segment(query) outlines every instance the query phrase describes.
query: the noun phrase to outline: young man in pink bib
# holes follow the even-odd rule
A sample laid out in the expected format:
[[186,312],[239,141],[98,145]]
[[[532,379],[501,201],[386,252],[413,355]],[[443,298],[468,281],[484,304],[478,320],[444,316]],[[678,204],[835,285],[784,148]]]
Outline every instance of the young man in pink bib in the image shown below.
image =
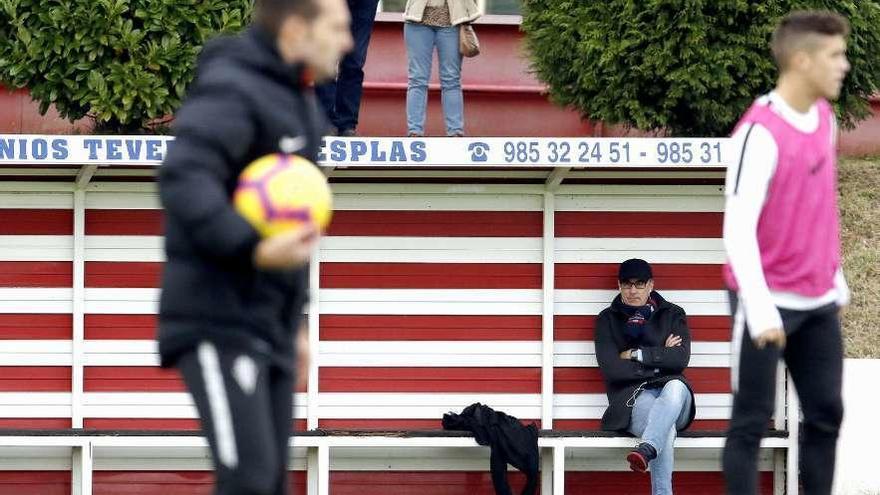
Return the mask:
[[843,410],[841,397],[842,343],[838,311],[849,302],[849,292],[841,268],[839,224],[836,185],[836,122],[829,100],[837,98],[850,66],[845,55],[849,24],[843,17],[829,12],[794,12],[783,19],[774,32],[771,47],[780,72],[776,90],[757,99],[738,124],[732,138],[742,155],[727,172],[724,240],[728,261],[723,274],[732,294],[733,334],[732,374],[734,389],[733,412],[723,456],[723,466],[728,494],[757,494],[759,445],[774,410],[775,374],[780,356],[788,366],[802,404],[804,414],[800,473],[806,495],[831,494],[836,446]]

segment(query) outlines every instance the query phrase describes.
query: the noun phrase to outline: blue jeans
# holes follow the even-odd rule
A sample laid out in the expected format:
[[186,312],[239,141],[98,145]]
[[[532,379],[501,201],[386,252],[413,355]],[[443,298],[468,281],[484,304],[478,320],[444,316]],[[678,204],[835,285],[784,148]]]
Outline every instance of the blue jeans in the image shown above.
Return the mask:
[[683,427],[689,418],[692,396],[687,386],[681,380],[671,380],[661,389],[645,389],[637,397],[631,416],[630,432],[656,449],[658,456],[649,463],[653,495],[672,495],[672,476],[674,465],[674,444],[678,428]]
[[373,26],[379,0],[348,0],[348,6],[351,13],[351,31],[354,43],[353,49],[341,59],[336,80],[321,84],[316,86],[316,93],[330,121],[340,131],[357,128],[364,76],[363,68],[365,64]]
[[404,32],[408,58],[408,85],[406,102],[408,132],[423,135],[428,93],[428,84],[430,79],[434,48],[437,48],[441,89],[441,98],[447,135],[463,134],[463,98],[461,84],[462,57],[459,47],[459,27],[455,26],[439,28],[416,23],[405,23]]

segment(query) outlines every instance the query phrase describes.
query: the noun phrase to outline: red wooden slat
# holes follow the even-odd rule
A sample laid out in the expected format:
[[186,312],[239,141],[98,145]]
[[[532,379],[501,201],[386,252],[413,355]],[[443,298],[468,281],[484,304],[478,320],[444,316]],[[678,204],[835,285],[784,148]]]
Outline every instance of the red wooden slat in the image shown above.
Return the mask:
[[200,423],[198,419],[166,418],[84,418],[84,428],[88,429],[111,430],[167,430],[196,431],[200,430]]
[[[319,428],[334,429],[353,429],[376,430],[393,430],[406,429],[421,430],[433,430],[442,429],[441,418],[433,419],[409,419],[403,418],[399,419],[395,418],[389,419],[343,419],[325,418],[319,420]],[[536,419],[521,419],[521,422],[525,424],[535,423],[540,429],[540,420]]]
[[72,235],[73,229],[73,211],[68,209],[0,209],[0,235]]
[[72,283],[72,262],[38,262],[34,261],[20,262],[0,261],[0,287],[70,287]]
[[28,470],[30,471],[0,471],[0,495],[69,495],[71,491],[71,472],[65,471]]
[[[594,340],[595,321],[596,317],[592,315],[580,315],[576,316],[562,315],[555,315],[554,320],[554,336],[557,341],[573,341]],[[730,341],[730,318],[726,316],[688,316],[688,325],[692,335],[692,340],[697,341],[726,342]]]
[[[663,290],[720,290],[725,288],[722,276],[722,265],[710,264],[653,264],[652,268],[654,277],[655,289],[662,294]],[[583,264],[557,263],[555,267],[555,285],[557,289],[599,289],[618,290],[617,276],[619,264],[581,263]]]
[[9,429],[31,429],[35,430],[54,429],[63,429],[72,427],[70,418],[0,418],[0,428]]
[[0,340],[6,339],[15,340],[70,340],[72,335],[72,318],[70,314],[0,314]]
[[[212,471],[95,471],[93,475],[93,495],[211,495],[213,490],[214,475]],[[306,473],[302,471],[291,471],[288,476],[288,486],[290,495],[306,495]]]
[[85,267],[85,287],[108,288],[157,288],[161,286],[160,281],[162,263],[150,262],[86,262]]
[[[554,393],[594,393],[603,394],[607,391],[599,368],[554,368]],[[731,393],[730,368],[687,368],[685,375],[696,393]]]
[[[169,430],[196,431],[200,430],[200,423],[198,419],[152,418],[84,418],[84,428],[89,429],[112,430]],[[305,431],[306,421],[297,419],[293,421],[293,428],[297,431]]]
[[[86,392],[179,392],[187,390],[179,372],[175,369],[165,369],[157,367],[90,366],[84,368],[84,387]],[[305,385],[295,392],[305,392]]]
[[334,218],[326,234],[337,236],[424,236],[465,237],[469,236],[490,237],[541,237],[543,216],[541,212],[467,211],[355,211],[343,210],[334,212]]
[[[335,495],[407,495],[411,494],[428,495],[495,495],[488,467],[484,470],[475,471],[332,471],[330,475],[331,492]],[[513,493],[520,493],[525,485],[525,475],[517,471],[510,471],[507,477]]]
[[85,213],[85,235],[130,235],[155,236],[163,234],[162,219],[162,210],[156,209],[87,209]]
[[[542,233],[542,212],[431,211],[361,211],[337,210],[335,214],[327,235],[356,236],[425,236],[540,237]],[[86,235],[162,235],[162,211],[155,209],[88,209],[86,213]]]
[[347,367],[322,367],[319,374],[319,391],[324,392],[480,392],[503,393],[541,393],[541,368],[477,368],[403,367],[399,368]]
[[[625,471],[615,471],[597,472],[566,472],[565,481],[565,493],[634,494],[651,493],[650,477],[643,474]],[[718,471],[677,471],[673,473],[673,487],[677,495],[712,495],[724,493],[724,482],[722,473]],[[773,472],[760,472],[760,495],[769,495],[773,493]],[[621,468],[628,466],[621,457]]]
[[[494,495],[490,473],[481,471],[332,471],[330,475],[331,491],[334,495],[400,495],[416,493],[423,495]],[[591,493],[607,495],[650,493],[650,476],[621,470],[588,472],[566,471],[565,484],[566,493],[582,494]],[[682,471],[673,473],[673,484],[677,494],[694,495],[718,494],[725,490],[721,472],[692,472]],[[510,471],[507,476],[513,493],[520,493],[525,483],[525,475],[516,471]],[[772,494],[773,472],[762,472],[760,476],[761,494]]]
[[157,315],[125,315],[103,314],[85,314],[85,339],[137,340],[147,340],[156,338],[157,320]]
[[442,289],[541,289],[541,264],[445,263],[321,263],[321,288],[419,288]]
[[0,371],[0,391],[5,392],[69,392],[71,388],[71,367],[59,366],[55,367],[49,366],[1,366]]
[[320,315],[320,332],[322,341],[374,340],[378,341],[399,340],[419,341],[424,340],[464,341],[473,340],[502,340],[533,341],[541,339],[541,316],[499,316],[407,315]]
[[654,237],[669,238],[721,238],[723,214],[719,212],[618,212],[596,211],[562,211],[555,214],[555,236],[560,237],[611,237],[644,238]]
[[[555,419],[553,425],[553,429],[564,431],[591,430],[601,430],[600,419]],[[726,431],[729,424],[729,420],[695,420],[689,428],[689,431],[708,431],[715,432]]]

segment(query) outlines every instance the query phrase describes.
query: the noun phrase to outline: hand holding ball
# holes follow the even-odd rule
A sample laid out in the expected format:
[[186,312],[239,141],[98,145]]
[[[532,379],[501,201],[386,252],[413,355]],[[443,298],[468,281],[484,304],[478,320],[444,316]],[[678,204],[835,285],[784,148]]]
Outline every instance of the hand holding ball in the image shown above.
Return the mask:
[[332,195],[326,179],[318,167],[302,157],[291,155],[274,154],[262,157],[248,165],[241,174],[233,199],[234,207],[264,238],[257,246],[254,252],[254,261],[257,266],[268,269],[281,269],[299,266],[307,262],[321,231],[328,226],[332,213]]

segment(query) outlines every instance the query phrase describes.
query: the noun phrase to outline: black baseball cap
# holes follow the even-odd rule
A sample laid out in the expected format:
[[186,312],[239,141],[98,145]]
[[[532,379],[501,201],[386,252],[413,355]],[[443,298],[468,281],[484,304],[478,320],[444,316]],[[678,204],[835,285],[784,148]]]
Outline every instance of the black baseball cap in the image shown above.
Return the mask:
[[640,259],[628,259],[620,264],[618,275],[618,280],[623,281],[634,279],[647,281],[653,278],[652,270],[650,264],[644,260]]

